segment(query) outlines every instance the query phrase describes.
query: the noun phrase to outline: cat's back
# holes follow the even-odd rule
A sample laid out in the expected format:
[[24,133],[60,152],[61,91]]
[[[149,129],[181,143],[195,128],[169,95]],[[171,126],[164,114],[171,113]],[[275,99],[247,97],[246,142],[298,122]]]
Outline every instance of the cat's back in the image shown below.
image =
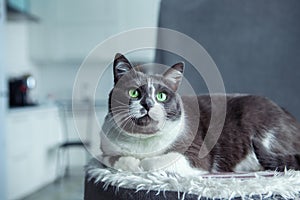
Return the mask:
[[[293,116],[272,101],[265,97],[252,95],[234,95],[228,94],[226,95],[205,95],[197,96],[198,108],[195,108],[195,104],[189,104],[195,102],[195,97],[182,97],[184,107],[187,120],[194,126],[198,126],[198,133],[204,138],[210,125],[211,120],[222,121],[221,117],[225,117],[222,131],[213,150],[211,152],[213,166],[211,167],[219,171],[236,171],[237,169],[248,170],[253,170],[260,169],[252,148],[252,138],[258,138],[261,142],[267,146],[272,143],[270,151],[284,153],[288,153],[294,151],[300,151],[299,143],[300,135],[300,128],[299,124]],[[214,119],[211,119],[212,104],[215,106],[217,114]],[[254,162],[246,166],[242,165],[244,160],[250,160]],[[194,118],[196,112],[200,112],[200,118]],[[243,167],[239,169],[240,164]],[[220,112],[225,112],[225,115]]]
[[265,97],[261,96],[244,94],[214,94],[212,95],[201,95],[196,97],[190,96],[183,96],[182,99],[186,116],[191,119],[198,120],[193,116],[200,116],[200,121],[203,126],[208,126],[211,119],[212,105],[215,105],[214,109],[217,114],[215,115],[213,120],[224,121],[218,118],[225,118],[225,127],[233,124],[237,125],[241,128],[247,129],[248,128],[255,128],[259,134],[261,129],[267,130],[288,124],[296,127],[297,129],[300,128],[298,123],[294,117],[288,112],[279,106],[271,100]]
[[266,120],[269,118],[276,118],[280,117],[291,118],[295,119],[292,115],[268,98],[262,96],[243,94],[214,94],[210,95],[200,95],[196,97],[194,96],[182,96],[183,105],[185,109],[187,115],[192,114],[188,112],[199,112],[204,115],[211,115],[212,104],[215,106],[216,110],[221,109],[226,112],[226,119],[227,117],[231,118],[235,116],[235,117],[250,120],[250,121],[257,120]]

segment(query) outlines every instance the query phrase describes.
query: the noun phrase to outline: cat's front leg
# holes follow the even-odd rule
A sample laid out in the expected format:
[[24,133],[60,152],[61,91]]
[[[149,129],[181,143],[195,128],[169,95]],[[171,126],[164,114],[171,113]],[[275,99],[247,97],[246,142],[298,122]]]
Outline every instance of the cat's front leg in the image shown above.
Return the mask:
[[162,170],[167,172],[176,173],[182,176],[199,176],[205,174],[209,173],[208,172],[204,170],[193,168],[185,156],[179,153],[175,152],[171,152],[166,154],[149,158],[142,159],[140,164],[141,168],[145,171],[155,171]]
[[142,170],[140,166],[140,160],[134,157],[130,156],[122,156],[114,163],[113,168],[124,171],[137,172],[142,172]]
[[130,156],[101,156],[100,159],[101,162],[108,167],[110,167],[119,170],[124,171],[137,172],[141,172],[142,170],[140,166],[140,160],[134,157]]

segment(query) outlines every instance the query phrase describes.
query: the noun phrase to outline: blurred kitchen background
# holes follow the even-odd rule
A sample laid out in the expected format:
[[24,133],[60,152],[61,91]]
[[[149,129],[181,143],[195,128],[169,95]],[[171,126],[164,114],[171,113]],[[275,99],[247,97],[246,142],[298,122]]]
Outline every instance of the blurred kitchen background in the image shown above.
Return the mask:
[[[91,122],[91,107],[96,109],[100,125],[106,110],[107,92],[112,86],[112,74],[109,70],[100,84],[103,90],[96,91],[96,103],[91,102],[91,86],[88,78],[80,87],[82,94],[75,102],[80,113],[79,121],[87,135],[80,140],[72,119],[72,109],[71,102],[73,86],[77,72],[84,59],[94,47],[112,35],[134,28],[159,26],[173,29],[183,32],[199,42],[209,53],[219,68],[224,80],[226,91],[232,93],[250,93],[267,96],[291,112],[300,120],[300,55],[300,1],[296,0],[285,1],[279,0],[225,0],[191,0],[184,2],[180,0],[108,0],[0,0],[0,199],[23,199],[27,200],[44,199],[83,199],[83,190],[84,176],[83,167],[91,156],[83,149],[83,144],[97,148],[98,138],[93,138],[88,134],[96,135],[99,130],[97,124]],[[145,51],[141,54],[129,55],[131,61],[136,63],[153,61],[170,65],[183,59],[168,52]],[[197,93],[206,93],[207,89],[203,81],[186,60],[187,65],[185,74]],[[108,55],[93,66],[95,70],[111,60],[115,55]],[[154,34],[148,40],[163,42],[164,38]]]
[[[0,85],[1,104],[0,113],[0,199],[83,199],[83,188],[84,178],[83,167],[90,157],[84,149],[80,140],[72,119],[71,106],[72,90],[76,74],[83,60],[94,47],[112,35],[137,27],[156,27],[158,15],[159,5],[159,0],[149,1],[132,0],[128,1],[116,0],[107,1],[103,0],[51,0],[47,1],[33,0],[0,0]],[[89,123],[90,112],[88,91],[91,87],[88,82],[82,84],[82,97],[78,100],[82,118],[82,124],[88,132],[98,132],[97,125]],[[97,95],[97,110],[102,117],[106,111],[106,104],[108,93]],[[154,52],[139,57],[134,60],[154,60]],[[112,72],[108,72],[109,76],[105,83],[105,88],[110,89],[113,83],[111,78]],[[114,54],[104,59],[103,63],[113,60]],[[93,145],[98,145],[100,139],[96,138]],[[103,67],[102,63],[98,63],[95,67]]]

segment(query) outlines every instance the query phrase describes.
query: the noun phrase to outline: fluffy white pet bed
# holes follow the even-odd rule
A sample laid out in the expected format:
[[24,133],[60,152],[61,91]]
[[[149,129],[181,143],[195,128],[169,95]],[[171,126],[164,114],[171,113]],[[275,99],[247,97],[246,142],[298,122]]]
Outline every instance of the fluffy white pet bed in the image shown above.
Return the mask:
[[215,199],[234,199],[238,198],[247,199],[300,199],[299,190],[300,192],[300,172],[288,170],[282,173],[276,172],[261,172],[245,174],[230,174],[208,175],[201,177],[188,178],[175,174],[167,174],[163,172],[139,173],[133,173],[117,171],[113,169],[106,168],[94,158],[86,168],[85,200],[106,199],[110,198],[115,199],[174,199],[175,196],[178,199],[204,199],[208,198]]

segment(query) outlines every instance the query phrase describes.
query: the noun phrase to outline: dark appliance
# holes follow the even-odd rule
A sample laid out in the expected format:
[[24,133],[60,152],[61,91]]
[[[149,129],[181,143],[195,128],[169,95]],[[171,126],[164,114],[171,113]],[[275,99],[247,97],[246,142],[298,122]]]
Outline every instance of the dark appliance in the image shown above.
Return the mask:
[[24,75],[22,76],[9,79],[9,105],[10,107],[14,107],[33,106],[37,104],[33,102],[29,96],[29,91],[34,88],[35,88],[36,84],[36,81],[33,76],[29,75]]

